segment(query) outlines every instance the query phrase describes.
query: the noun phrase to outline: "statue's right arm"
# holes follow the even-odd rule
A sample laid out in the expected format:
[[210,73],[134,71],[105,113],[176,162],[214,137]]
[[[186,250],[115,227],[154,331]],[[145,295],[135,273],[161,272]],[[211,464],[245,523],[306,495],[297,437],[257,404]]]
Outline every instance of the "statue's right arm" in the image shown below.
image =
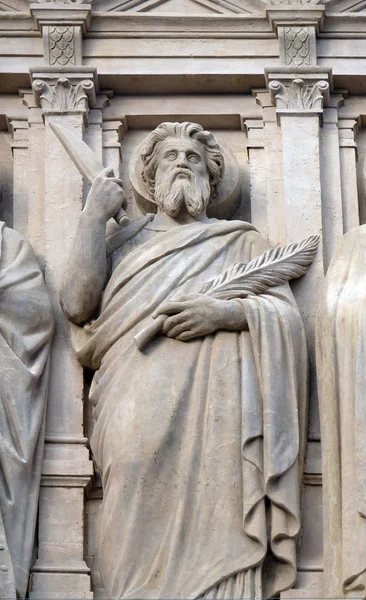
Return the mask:
[[108,177],[109,170],[105,169],[94,181],[81,215],[72,251],[68,261],[60,292],[60,301],[63,311],[70,320],[77,324],[82,324],[91,318],[97,309],[99,304],[101,295],[105,285],[107,274],[106,243],[105,238],[107,221],[118,211],[124,200],[121,180],[113,177]]

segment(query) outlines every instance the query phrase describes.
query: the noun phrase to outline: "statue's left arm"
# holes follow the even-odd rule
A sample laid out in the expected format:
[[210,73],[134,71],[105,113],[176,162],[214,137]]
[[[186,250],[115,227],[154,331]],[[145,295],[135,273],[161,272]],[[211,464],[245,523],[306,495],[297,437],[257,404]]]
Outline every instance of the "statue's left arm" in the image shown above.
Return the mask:
[[[161,332],[167,336],[182,341],[187,341],[193,338],[210,334],[218,330],[240,331],[247,330],[248,326],[245,308],[246,299],[237,299],[227,300],[217,299],[208,295],[200,293],[188,296],[182,296],[176,300],[164,302],[160,308],[153,315],[154,319],[162,314],[167,316],[162,327]],[[298,310],[288,284],[273,288],[269,288],[265,294],[282,301],[297,312]],[[249,234],[251,238],[250,261],[270,248],[269,243],[254,231]]]

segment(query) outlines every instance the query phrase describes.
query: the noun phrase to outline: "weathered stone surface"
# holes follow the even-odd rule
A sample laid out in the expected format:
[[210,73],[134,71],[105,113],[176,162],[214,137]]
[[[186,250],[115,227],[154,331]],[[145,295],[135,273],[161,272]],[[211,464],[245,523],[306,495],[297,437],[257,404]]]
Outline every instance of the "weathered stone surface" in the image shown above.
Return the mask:
[[[163,121],[194,121],[215,134],[225,152],[226,177],[232,173],[234,185],[233,201],[208,216],[250,222],[272,246],[284,246],[314,235],[322,235],[318,253],[306,277],[290,284],[305,326],[310,359],[308,444],[305,464],[299,464],[299,473],[304,472],[301,542],[297,549],[297,580],[294,588],[282,593],[288,597],[322,597],[331,593],[329,581],[337,587],[334,597],[346,594],[337,578],[353,556],[351,552],[332,580],[330,547],[340,557],[340,546],[328,543],[331,517],[329,502],[332,490],[347,495],[328,465],[333,441],[320,440],[314,331],[316,313],[324,275],[343,234],[366,221],[366,189],[363,167],[366,156],[365,38],[365,0],[329,0],[325,3],[251,0],[71,0],[55,1],[0,0],[0,166],[1,218],[30,241],[43,271],[57,321],[50,364],[50,389],[36,541],[29,592],[32,598],[103,598],[97,542],[104,500],[99,475],[94,474],[88,445],[94,429],[91,404],[87,399],[91,375],[78,364],[71,346],[69,325],[59,305],[59,290],[90,184],[84,181],[52,131],[55,122],[85,141],[102,163],[123,176],[128,216],[143,229],[125,244],[126,251],[145,235],[156,236],[143,214],[156,208],[136,201],[139,147],[148,133]],[[343,547],[355,540],[358,569],[363,569],[362,525],[359,536],[343,526]],[[319,467],[321,444],[324,451],[324,501],[326,585],[323,592],[322,471]],[[107,226],[109,249],[132,229],[112,237],[118,230],[112,219]],[[345,464],[351,463],[355,454],[341,439]],[[12,580],[11,569],[0,571],[1,586]],[[300,436],[300,459],[305,455],[306,437]],[[0,566],[6,567],[11,555],[6,551]],[[159,337],[146,346],[145,352],[151,352]],[[363,595],[361,588],[348,593]]]

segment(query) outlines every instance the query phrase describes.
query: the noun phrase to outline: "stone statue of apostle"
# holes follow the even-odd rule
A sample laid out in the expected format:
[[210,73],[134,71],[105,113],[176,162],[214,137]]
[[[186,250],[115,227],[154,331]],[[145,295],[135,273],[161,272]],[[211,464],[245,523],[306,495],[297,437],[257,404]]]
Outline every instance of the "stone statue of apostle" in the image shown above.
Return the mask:
[[[101,174],[93,184],[82,214],[61,293],[61,302],[67,317],[81,328],[78,353],[81,363],[96,371],[90,396],[96,421],[91,441],[94,457],[102,472],[103,496],[98,563],[108,598],[266,598],[294,585],[296,567],[295,545],[299,530],[299,492],[307,394],[307,356],[304,330],[298,309],[287,284],[243,300],[217,300],[198,293],[202,285],[236,262],[247,262],[269,246],[249,222],[208,219],[205,209],[213,202],[224,171],[223,153],[213,135],[195,123],[163,123],[147,137],[141,156],[143,167],[142,178],[157,206],[157,214],[144,217],[120,232],[125,242],[121,247],[106,237],[106,222],[116,213],[123,199],[119,180]],[[141,352],[133,338],[152,317],[167,315],[162,332]],[[113,246],[111,274],[106,266]]]
[[0,597],[8,599],[23,598],[26,594],[33,550],[44,443],[46,406],[48,386],[48,360],[53,330],[53,317],[51,304],[41,271],[29,243],[18,233],[0,222],[0,459]]

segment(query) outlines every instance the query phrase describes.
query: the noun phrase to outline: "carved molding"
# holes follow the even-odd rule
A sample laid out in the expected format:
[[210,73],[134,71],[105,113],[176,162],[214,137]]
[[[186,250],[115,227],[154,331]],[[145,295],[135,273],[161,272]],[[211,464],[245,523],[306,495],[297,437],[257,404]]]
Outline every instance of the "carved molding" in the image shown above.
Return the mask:
[[[191,3],[184,0],[181,4],[181,10],[179,14],[188,16],[197,14],[193,7],[196,5],[201,9],[200,12],[208,14],[230,15],[247,13],[251,14],[261,12],[265,9],[267,3],[260,0],[191,0]],[[171,12],[170,4],[172,0],[93,0],[93,7],[95,11],[106,11],[135,13],[154,14],[156,7],[163,7],[165,13]]]
[[320,0],[268,0],[268,4],[272,5],[289,6],[293,5],[296,6],[303,6],[316,5],[320,3]]
[[35,97],[36,104],[44,110],[50,110],[58,112],[79,111],[87,111],[89,103],[92,106],[95,102],[95,89],[93,81],[86,79],[76,84],[72,84],[67,77],[60,77],[54,86],[41,79],[37,79],[33,82],[32,87]]
[[[69,2],[55,3],[50,0],[46,0],[36,4],[32,3],[30,6],[30,11],[38,26],[41,30],[44,41],[44,50],[46,61],[51,57],[51,53],[55,55],[59,53],[58,59],[61,66],[65,64],[76,64],[81,61],[81,41],[82,35],[88,30],[91,20],[91,7],[90,3],[74,2]],[[76,63],[70,63],[71,56],[76,56]],[[68,58],[68,62],[62,62],[64,58]],[[65,57],[60,59],[61,56]]]
[[274,80],[269,83],[269,91],[272,104],[276,106],[277,110],[308,111],[322,111],[323,107],[323,100],[329,96],[329,91],[330,87],[328,82],[324,80],[318,81],[314,84],[308,84],[302,79],[294,79],[289,85],[285,85],[279,81]]
[[75,5],[86,4],[88,0],[32,0],[37,3],[42,4],[50,4],[48,5],[57,4],[64,4]]

